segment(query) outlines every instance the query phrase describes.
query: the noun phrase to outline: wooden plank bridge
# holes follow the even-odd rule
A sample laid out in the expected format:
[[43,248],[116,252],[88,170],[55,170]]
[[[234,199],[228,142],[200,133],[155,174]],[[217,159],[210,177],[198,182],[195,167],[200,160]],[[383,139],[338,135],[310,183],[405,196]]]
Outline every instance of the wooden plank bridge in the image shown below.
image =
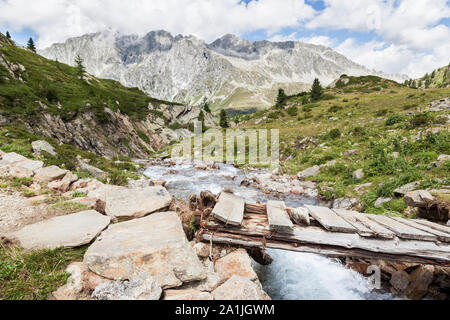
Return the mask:
[[415,220],[360,213],[346,210],[333,210],[325,207],[311,206],[306,206],[300,210],[309,214],[310,225],[297,224],[295,214],[298,210],[294,208],[286,208],[284,202],[276,201],[270,201],[266,204],[246,203],[242,199],[230,194],[222,193],[212,213],[211,217],[201,223],[202,229],[200,236],[202,241],[215,243],[226,244],[248,248],[269,248],[326,255],[332,257],[348,256],[358,258],[392,260],[400,262],[408,262],[450,266],[450,227],[425,220]]

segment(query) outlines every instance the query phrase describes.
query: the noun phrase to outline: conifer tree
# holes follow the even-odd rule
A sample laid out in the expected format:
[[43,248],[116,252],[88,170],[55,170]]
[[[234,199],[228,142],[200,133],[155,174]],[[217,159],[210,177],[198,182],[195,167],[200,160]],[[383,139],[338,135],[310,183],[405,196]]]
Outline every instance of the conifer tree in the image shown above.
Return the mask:
[[287,97],[284,90],[280,88],[278,94],[276,103],[276,107],[280,109],[284,107],[285,106]]
[[205,103],[203,107],[203,110],[206,112],[211,114],[211,111],[208,103]]
[[11,35],[10,35],[9,31],[6,31],[6,37],[9,39],[11,39]]
[[33,52],[36,53],[36,48],[34,42],[34,40],[30,37],[27,44],[27,48]]
[[320,100],[323,94],[323,89],[320,83],[319,79],[316,78],[314,81],[311,91],[311,99],[312,101],[316,101]]
[[220,115],[220,126],[223,128],[227,128],[229,127],[228,122],[227,115],[225,110],[221,110]]
[[77,55],[75,59],[76,69],[76,71],[78,78],[82,80],[86,72],[85,67],[84,68],[82,57],[81,59],[80,55]]

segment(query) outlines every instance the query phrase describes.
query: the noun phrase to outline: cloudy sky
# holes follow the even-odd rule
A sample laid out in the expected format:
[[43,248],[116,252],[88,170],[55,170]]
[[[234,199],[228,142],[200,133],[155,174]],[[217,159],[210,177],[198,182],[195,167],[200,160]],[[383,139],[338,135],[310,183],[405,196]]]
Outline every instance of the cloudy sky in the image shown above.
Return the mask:
[[208,42],[230,32],[248,40],[296,40],[329,46],[353,60],[368,67],[390,73],[402,73],[415,78],[450,62],[450,0],[127,0],[0,0],[0,32],[8,30],[18,43],[25,43],[29,36],[34,36],[39,48],[44,48],[56,42],[62,42],[71,37],[107,29],[119,30],[124,33],[144,34],[149,31],[163,29],[175,34],[194,35]]

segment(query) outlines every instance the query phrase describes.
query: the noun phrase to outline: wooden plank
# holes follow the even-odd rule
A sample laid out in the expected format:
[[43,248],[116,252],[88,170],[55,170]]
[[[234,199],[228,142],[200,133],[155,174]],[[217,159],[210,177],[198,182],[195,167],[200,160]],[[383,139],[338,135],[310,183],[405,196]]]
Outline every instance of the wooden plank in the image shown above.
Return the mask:
[[326,229],[330,231],[338,232],[351,233],[356,233],[357,229],[340,217],[330,209],[326,207],[322,207],[307,205],[304,206],[310,211],[310,215],[315,219]]
[[440,224],[431,222],[431,221],[420,219],[416,219],[415,222],[429,227],[436,230],[450,234],[450,227]]
[[268,201],[266,206],[267,208],[267,213],[269,224],[269,229],[273,231],[282,232],[292,232],[294,226],[287,212],[286,211],[286,207],[284,202],[280,201]]
[[415,228],[431,234],[436,235],[439,240],[445,242],[450,242],[450,234],[436,230],[428,226],[423,224],[417,223],[417,221],[412,219],[397,218],[393,218],[396,220],[400,222]]
[[234,225],[242,225],[244,215],[244,211],[245,203],[244,199],[236,196],[230,193],[222,192],[217,203],[212,212],[212,216],[217,219],[227,224]]
[[365,237],[376,237],[377,235],[374,231],[369,228],[357,218],[362,214],[360,213],[343,209],[332,209],[335,213],[346,221],[357,229],[357,232],[360,236]]
[[369,214],[368,213],[367,217],[372,220],[382,225],[388,229],[394,232],[399,237],[405,239],[421,240],[430,241],[436,241],[438,236],[423,231],[404,224],[400,222],[386,216]]
[[389,239],[393,239],[397,236],[396,235],[395,233],[376,222],[371,220],[367,217],[367,214],[361,213],[357,218],[361,223],[373,231],[378,238]]

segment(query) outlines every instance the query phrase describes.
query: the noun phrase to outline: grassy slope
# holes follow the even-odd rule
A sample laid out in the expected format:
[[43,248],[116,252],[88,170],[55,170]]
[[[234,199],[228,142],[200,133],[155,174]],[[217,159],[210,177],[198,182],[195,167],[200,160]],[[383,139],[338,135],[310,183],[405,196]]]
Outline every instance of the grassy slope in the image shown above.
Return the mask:
[[[18,80],[13,79],[4,67],[0,66],[0,103],[3,115],[12,117],[16,115],[37,116],[41,109],[37,101],[47,106],[50,112],[61,115],[63,120],[71,120],[81,113],[89,109],[94,111],[99,120],[104,120],[104,106],[114,111],[118,109],[123,113],[138,119],[142,118],[149,112],[148,107],[149,102],[173,105],[174,103],[162,101],[152,98],[136,88],[128,88],[115,81],[89,77],[89,81],[82,81],[77,77],[76,68],[54,61],[45,58],[30,51],[5,42],[0,33],[0,41],[3,46],[0,51],[8,61],[25,67],[25,72],[17,71],[16,76],[20,75],[24,81],[23,83]],[[3,77],[11,79],[7,82]]]
[[446,88],[450,87],[450,65],[447,66],[443,67],[436,70],[432,73],[428,74],[428,76],[425,76],[416,80],[416,85],[421,88],[425,88],[426,82],[428,78],[430,83],[428,88]]
[[[431,101],[450,96],[450,88],[445,89],[417,90],[407,88],[390,81],[374,77],[351,78],[351,82],[338,88],[326,90],[325,94],[329,96],[330,100],[322,100],[312,104],[302,105],[302,97],[291,97],[287,103],[287,109],[282,111],[274,109],[256,114],[247,122],[241,127],[268,128],[280,129],[282,166],[284,172],[294,174],[313,165],[320,165],[332,160],[337,160],[337,164],[321,171],[319,175],[310,180],[318,181],[320,188],[331,187],[332,191],[320,191],[325,198],[356,197],[362,200],[367,212],[382,213],[389,211],[401,215],[405,209],[402,200],[394,200],[378,210],[373,207],[374,201],[380,196],[393,196],[392,192],[396,187],[418,180],[423,181],[423,187],[433,186],[437,188],[443,184],[450,184],[449,170],[450,166],[448,162],[440,168],[427,169],[428,165],[436,160],[441,153],[450,154],[450,135],[448,131],[448,124],[444,125],[444,112],[435,114],[420,113],[417,109],[423,110]],[[413,138],[417,133],[431,127],[441,127],[441,132],[435,135],[431,133],[418,141]],[[352,171],[363,168],[367,176],[362,181],[355,181],[352,177]],[[299,142],[306,137],[313,137],[317,143],[308,145],[306,149],[302,149]],[[362,194],[355,191],[356,185],[372,183]],[[343,157],[341,153],[355,148],[361,153],[348,157]],[[254,125],[255,121],[264,116],[275,118],[259,125]],[[401,152],[398,160],[390,155],[394,152]],[[421,114],[416,116],[406,116],[407,111]],[[334,138],[332,132],[343,134]],[[340,119],[333,122],[332,117]]]

